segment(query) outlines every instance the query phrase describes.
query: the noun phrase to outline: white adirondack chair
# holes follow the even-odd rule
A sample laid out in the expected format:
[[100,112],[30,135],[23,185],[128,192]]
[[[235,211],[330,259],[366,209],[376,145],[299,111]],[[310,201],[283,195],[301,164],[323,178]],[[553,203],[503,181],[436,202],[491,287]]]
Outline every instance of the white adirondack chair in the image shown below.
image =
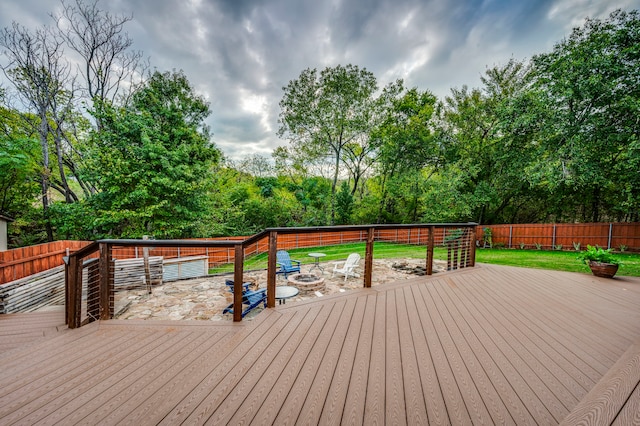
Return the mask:
[[345,283],[349,276],[355,277],[359,277],[359,274],[355,273],[354,271],[358,264],[360,260],[360,255],[356,253],[351,253],[348,257],[345,262],[338,262],[334,264],[334,270],[333,268],[332,279],[335,274],[340,274],[345,276]]

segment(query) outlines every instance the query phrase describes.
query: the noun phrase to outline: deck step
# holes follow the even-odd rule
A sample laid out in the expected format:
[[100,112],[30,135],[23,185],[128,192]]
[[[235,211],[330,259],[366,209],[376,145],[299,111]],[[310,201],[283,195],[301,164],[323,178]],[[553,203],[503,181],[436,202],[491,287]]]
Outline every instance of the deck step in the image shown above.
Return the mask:
[[[638,406],[638,394],[637,389],[640,385],[640,341],[631,346],[582,400],[578,404],[560,424],[565,425],[604,425],[619,424],[633,424],[633,411],[627,407]],[[628,423],[623,417],[631,415]]]

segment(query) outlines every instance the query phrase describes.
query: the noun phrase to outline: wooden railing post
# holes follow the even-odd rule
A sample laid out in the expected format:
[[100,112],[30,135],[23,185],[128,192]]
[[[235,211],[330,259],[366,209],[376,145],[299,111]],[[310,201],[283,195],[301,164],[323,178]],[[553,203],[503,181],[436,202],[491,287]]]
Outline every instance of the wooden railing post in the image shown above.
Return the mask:
[[267,282],[267,307],[271,308],[275,307],[276,273],[276,264],[277,242],[277,231],[271,231],[269,235],[268,255]]
[[114,284],[113,284],[111,267],[112,263],[112,249],[110,244],[104,243],[100,243],[99,248],[100,258],[99,256],[100,280],[100,320],[106,320],[111,319],[113,314],[114,308],[113,304],[114,298]]
[[242,321],[242,304],[243,294],[242,296],[243,288],[243,276],[244,254],[244,248],[243,244],[235,244],[234,261],[234,289],[233,312],[233,321],[236,322]]
[[375,228],[369,228],[368,230],[367,237],[365,257],[364,282],[364,288],[370,288],[372,284],[373,255],[374,242],[375,232]]
[[475,266],[476,244],[476,228],[474,225],[472,228],[471,226],[471,231],[469,257],[469,264],[470,268]]
[[426,275],[433,275],[433,262],[434,252],[435,230],[435,226],[430,226],[428,230],[427,254],[426,267]]
[[77,256],[70,256],[68,262],[66,276],[67,281],[66,286],[67,293],[66,298],[67,305],[66,308],[66,321],[69,328],[74,329],[80,326],[79,312],[80,302],[78,299],[79,294],[81,298],[81,287],[82,272],[78,266],[79,260]]
[[458,237],[452,240],[453,256],[453,269],[455,270],[459,269],[460,262],[458,257],[460,249],[460,245],[461,237]]

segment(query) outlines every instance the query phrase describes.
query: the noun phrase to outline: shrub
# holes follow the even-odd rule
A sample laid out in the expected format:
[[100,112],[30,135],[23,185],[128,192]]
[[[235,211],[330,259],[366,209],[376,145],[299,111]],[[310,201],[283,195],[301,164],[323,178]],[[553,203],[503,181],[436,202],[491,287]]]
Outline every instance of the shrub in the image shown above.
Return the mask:
[[620,265],[621,263],[613,254],[610,249],[605,250],[599,247],[587,245],[587,250],[581,252],[577,258],[580,262],[587,264],[591,261],[602,263],[607,263],[611,264]]
[[576,251],[580,251],[581,243],[579,242],[574,242],[572,243],[575,250]]

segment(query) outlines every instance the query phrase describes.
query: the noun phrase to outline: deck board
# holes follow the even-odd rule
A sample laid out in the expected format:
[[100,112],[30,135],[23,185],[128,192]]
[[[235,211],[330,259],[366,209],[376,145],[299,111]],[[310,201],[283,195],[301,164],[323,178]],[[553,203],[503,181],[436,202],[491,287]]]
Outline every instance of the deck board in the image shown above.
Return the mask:
[[4,367],[0,382],[0,424],[7,424],[298,424],[556,424],[593,411],[601,419],[621,425],[639,421],[640,381],[637,371],[640,336],[640,278],[605,280],[588,275],[484,265],[474,268],[438,274],[267,309],[252,320],[240,324],[203,322],[103,321],[74,330],[65,329],[63,313],[40,313],[0,316],[0,362]]

